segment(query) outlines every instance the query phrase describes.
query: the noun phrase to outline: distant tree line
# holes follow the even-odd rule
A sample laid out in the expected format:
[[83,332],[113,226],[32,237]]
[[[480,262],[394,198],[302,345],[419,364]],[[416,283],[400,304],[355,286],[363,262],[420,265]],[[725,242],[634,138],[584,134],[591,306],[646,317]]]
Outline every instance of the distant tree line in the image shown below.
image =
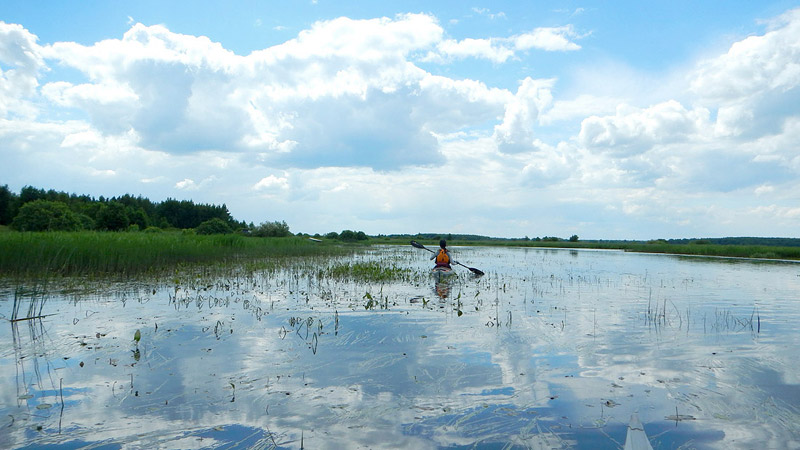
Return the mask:
[[[545,242],[555,242],[567,240],[557,237],[547,236],[530,238],[526,236],[522,238],[500,238],[480,235],[466,234],[456,234],[418,233],[414,235],[406,234],[378,235],[381,237],[426,240],[437,240],[444,239],[448,241],[452,240],[465,241],[522,241]],[[576,235],[572,235],[568,240],[571,242],[577,242],[580,238]]]
[[362,231],[343,230],[341,233],[334,232],[330,232],[324,235],[325,238],[330,239],[338,240],[346,242],[352,242],[368,240],[368,236]]
[[225,205],[197,204],[190,200],[180,200],[170,199],[160,202],[155,202],[143,197],[126,194],[119,197],[94,197],[26,186],[17,195],[5,185],[0,187],[0,225],[7,225],[19,231],[63,231],[96,230],[119,231],[132,229],[143,230],[157,228],[197,229],[203,223],[214,221],[209,227],[230,232],[247,228],[247,224],[237,221],[233,218]]
[[756,237],[737,237],[703,238],[667,239],[658,239],[646,241],[642,240],[587,240],[579,239],[578,235],[572,235],[567,239],[549,236],[531,238],[527,236],[520,238],[499,238],[479,235],[463,234],[416,233],[418,234],[402,234],[380,235],[378,237],[401,239],[432,240],[438,241],[440,239],[464,241],[493,241],[512,242],[516,241],[531,242],[558,242],[562,241],[596,243],[636,243],[690,245],[702,245],[706,244],[725,245],[777,246],[782,247],[800,247],[800,238]]
[[[94,197],[26,186],[21,189],[19,195],[13,192],[4,184],[0,189],[0,224],[19,231],[74,231],[87,230],[110,231],[139,231],[152,232],[167,229],[190,229],[199,234],[218,234],[237,233],[258,237],[284,237],[293,236],[286,221],[265,221],[258,225],[235,220],[225,205],[197,204],[190,200],[176,200],[171,198],[161,202],[154,202],[141,196],[124,195],[119,197]],[[325,238],[349,242],[368,240],[368,236],[362,231],[344,230],[340,233],[334,232],[326,234]],[[324,237],[316,234],[317,239]]]
[[724,238],[682,239],[669,239],[664,241],[670,244],[705,244],[728,245],[748,245],[771,246],[796,247],[800,247],[800,239],[794,238],[760,237],[724,237]]

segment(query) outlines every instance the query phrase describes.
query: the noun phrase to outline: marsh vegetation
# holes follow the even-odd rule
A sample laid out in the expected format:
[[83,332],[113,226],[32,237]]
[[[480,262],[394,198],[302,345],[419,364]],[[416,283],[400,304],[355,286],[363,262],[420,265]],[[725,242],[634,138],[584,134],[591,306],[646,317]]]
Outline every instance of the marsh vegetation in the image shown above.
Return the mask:
[[180,232],[138,233],[83,232],[50,232],[0,233],[0,274],[36,277],[46,277],[56,275],[109,276],[131,277],[140,274],[157,274],[167,271],[175,271],[176,266],[207,265],[228,265],[247,260],[252,264],[263,263],[282,258],[345,254],[349,252],[348,248],[327,243],[312,242],[301,237],[289,238],[250,238],[239,235],[198,235]]

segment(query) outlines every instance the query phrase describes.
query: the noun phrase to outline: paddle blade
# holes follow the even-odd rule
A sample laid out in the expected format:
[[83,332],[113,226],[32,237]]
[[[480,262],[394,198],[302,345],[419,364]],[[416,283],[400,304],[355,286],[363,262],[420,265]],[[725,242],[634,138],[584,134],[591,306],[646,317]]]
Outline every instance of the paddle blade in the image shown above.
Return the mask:
[[417,242],[412,240],[410,243],[413,247],[423,249],[428,249],[425,247],[421,244],[417,243]]
[[467,267],[473,273],[477,275],[482,276],[484,275],[484,272],[476,268]]
[[474,274],[479,276],[483,276],[484,274],[484,272],[476,268],[473,268],[465,265],[459,262],[454,262],[457,264],[468,269]]

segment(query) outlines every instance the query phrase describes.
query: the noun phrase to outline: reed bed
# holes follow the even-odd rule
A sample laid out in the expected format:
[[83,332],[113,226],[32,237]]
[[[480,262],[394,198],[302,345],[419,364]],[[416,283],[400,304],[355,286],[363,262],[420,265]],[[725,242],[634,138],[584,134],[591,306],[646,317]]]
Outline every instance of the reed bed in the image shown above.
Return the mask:
[[320,278],[325,277],[336,279],[358,280],[368,282],[410,281],[417,274],[405,267],[399,266],[395,264],[374,261],[372,262],[349,263],[337,264],[324,271],[319,271]]
[[770,259],[800,260],[800,247],[786,247],[751,245],[730,245],[708,244],[628,244],[620,248],[627,251],[657,253],[663,253],[689,255],[729,257],[739,258]]
[[314,242],[301,238],[260,238],[235,235],[209,235],[205,236],[179,233],[50,232],[0,233],[0,275],[31,276],[37,277],[56,275],[108,275],[129,276],[159,272],[181,265],[203,264],[289,257],[342,254],[349,250],[333,244]]

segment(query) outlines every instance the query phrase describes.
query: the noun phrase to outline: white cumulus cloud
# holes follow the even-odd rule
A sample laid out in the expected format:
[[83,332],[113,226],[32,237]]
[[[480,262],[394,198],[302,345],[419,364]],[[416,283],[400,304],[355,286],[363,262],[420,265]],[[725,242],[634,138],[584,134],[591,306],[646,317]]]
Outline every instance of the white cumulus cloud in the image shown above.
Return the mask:
[[655,144],[671,143],[700,137],[702,131],[708,127],[709,111],[702,108],[688,110],[676,101],[671,100],[646,108],[639,108],[627,105],[619,105],[614,116],[592,116],[582,122],[578,139],[585,147],[600,150],[623,156],[647,151]]
[[538,122],[539,117],[543,110],[547,108],[552,104],[553,98],[551,90],[555,82],[553,79],[537,80],[528,77],[521,82],[514,98],[508,101],[505,106],[505,112],[502,123],[496,126],[494,132],[496,140],[501,151],[512,153],[531,149],[534,138],[534,127]]
[[579,37],[572,25],[559,27],[537,28],[530,32],[515,36],[509,40],[513,42],[515,50],[526,50],[535,49],[549,51],[576,51],[582,47],[571,40]]
[[36,117],[37,109],[28,99],[35,91],[39,84],[38,79],[41,72],[47,69],[44,60],[41,55],[36,36],[31,33],[20,25],[7,23],[0,21],[0,118],[7,117],[13,115],[28,118]]
[[742,136],[746,138],[779,132],[784,117],[800,115],[800,42],[800,9],[793,9],[769,22],[769,30],[764,34],[750,36],[733,44],[725,54],[702,61],[690,75],[690,90],[704,106],[719,109],[716,127],[718,134],[725,136]]
[[263,178],[256,183],[252,188],[257,191],[278,189],[279,190],[284,190],[289,188],[289,183],[287,177],[277,177],[273,174]]
[[[463,231],[518,234],[551,234],[584,221],[583,214],[593,214],[625,233],[636,225],[614,221],[621,213],[668,231],[715,221],[700,216],[714,204],[715,217],[742,223],[749,213],[770,213],[787,231],[800,224],[792,207],[800,171],[800,43],[800,10],[792,10],[769,22],[765,32],[740,39],[719,55],[696,62],[684,61],[668,75],[647,73],[630,62],[582,59],[581,35],[573,25],[534,28],[527,32],[496,36],[462,35],[455,40],[431,14],[406,14],[368,19],[340,17],[314,22],[288,41],[240,56],[207,37],[176,33],[164,26],[133,23],[124,35],[92,43],[58,42],[39,45],[36,35],[19,25],[0,23],[0,134],[3,182],[47,186],[51,179],[71,184],[69,190],[114,196],[129,190],[158,199],[176,195],[229,205],[235,216],[250,221],[279,218],[304,231],[319,232],[358,227],[373,232],[415,232],[462,227]],[[538,56],[574,61],[569,76],[538,64]],[[430,193],[445,193],[451,219],[436,216],[443,201]],[[475,66],[504,72],[496,78],[471,69]],[[274,218],[257,217],[266,198]],[[545,220],[554,228],[527,230]],[[544,51],[565,52],[555,58]]]
[[466,38],[461,40],[447,39],[441,41],[423,57],[421,61],[445,63],[449,61],[470,58],[485,59],[498,64],[504,63],[517,57],[519,52],[524,52],[533,49],[547,51],[573,51],[580,50],[581,46],[572,41],[581,37],[574,30],[572,25],[560,27],[547,27],[537,28],[532,31],[508,37],[474,38]]

